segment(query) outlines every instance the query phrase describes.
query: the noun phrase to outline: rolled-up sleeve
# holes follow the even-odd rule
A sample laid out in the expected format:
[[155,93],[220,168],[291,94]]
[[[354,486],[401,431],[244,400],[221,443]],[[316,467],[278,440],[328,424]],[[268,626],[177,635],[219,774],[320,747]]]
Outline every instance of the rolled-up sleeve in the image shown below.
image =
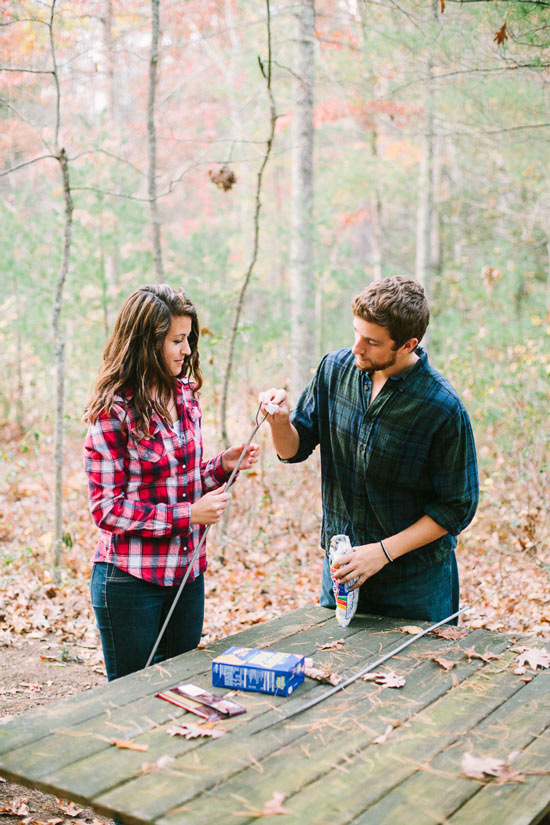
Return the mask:
[[436,495],[425,506],[426,513],[451,534],[457,536],[472,521],[478,505],[479,493],[478,470],[474,438],[467,412],[463,408],[444,421],[434,436],[430,449],[430,473]]
[[150,502],[129,498],[126,493],[127,479],[125,468],[125,457],[126,437],[122,422],[124,415],[122,408],[114,405],[109,413],[102,413],[95,424],[89,426],[84,448],[84,460],[89,486],[90,512],[99,529],[115,534],[140,535],[146,537],[158,537],[188,533],[190,526],[190,503],[171,504]]

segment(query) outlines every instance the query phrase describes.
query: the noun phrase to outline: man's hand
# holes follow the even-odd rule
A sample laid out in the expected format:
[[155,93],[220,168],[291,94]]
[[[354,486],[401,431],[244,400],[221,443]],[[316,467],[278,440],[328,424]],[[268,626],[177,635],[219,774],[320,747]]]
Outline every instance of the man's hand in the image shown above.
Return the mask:
[[[258,399],[261,405],[262,412],[267,416],[268,423],[272,424],[285,424],[289,421],[290,409],[288,402],[287,394],[284,389],[271,388],[260,393]],[[269,405],[276,405],[278,409],[272,413],[269,412]]]
[[[241,444],[233,446],[227,449],[222,455],[222,465],[225,472],[229,474],[233,471],[245,446],[245,442]],[[259,444],[251,443],[246,452],[240,465],[240,470],[246,470],[251,468],[258,460],[259,448]]]
[[380,543],[373,543],[354,547],[354,552],[343,557],[334,563],[338,570],[335,574],[340,583],[346,583],[358,576],[358,580],[350,589],[355,589],[361,585],[368,579],[380,571],[385,565],[389,563],[381,547]]
[[218,523],[221,518],[231,497],[231,493],[225,492],[225,484],[218,489],[207,493],[191,505],[191,524],[201,524],[205,525]]

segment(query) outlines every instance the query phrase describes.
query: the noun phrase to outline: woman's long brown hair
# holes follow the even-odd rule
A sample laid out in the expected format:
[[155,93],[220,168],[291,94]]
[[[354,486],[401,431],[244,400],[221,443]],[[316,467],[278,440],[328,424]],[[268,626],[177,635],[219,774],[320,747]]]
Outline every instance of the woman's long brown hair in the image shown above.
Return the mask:
[[166,284],[144,286],[134,292],[124,303],[105,348],[103,358],[93,392],[85,410],[84,419],[91,424],[95,423],[100,413],[111,408],[115,395],[131,389],[136,413],[136,429],[140,436],[149,432],[151,415],[154,411],[166,420],[170,420],[168,408],[174,389],[174,379],[166,367],[163,357],[163,345],[173,317],[187,316],[191,319],[191,331],[188,339],[191,353],[185,357],[179,377],[187,377],[194,382],[193,393],[198,392],[203,382],[199,364],[198,342],[200,330],[196,308],[182,290],[176,291]]

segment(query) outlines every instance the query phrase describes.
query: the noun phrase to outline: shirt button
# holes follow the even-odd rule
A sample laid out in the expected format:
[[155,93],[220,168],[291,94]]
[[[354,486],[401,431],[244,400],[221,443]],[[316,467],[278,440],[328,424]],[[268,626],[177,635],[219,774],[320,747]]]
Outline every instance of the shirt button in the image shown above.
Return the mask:
[[183,469],[186,469],[186,466],[188,465],[184,464],[182,465]]
[[186,498],[187,497],[186,493],[183,493],[183,497]]

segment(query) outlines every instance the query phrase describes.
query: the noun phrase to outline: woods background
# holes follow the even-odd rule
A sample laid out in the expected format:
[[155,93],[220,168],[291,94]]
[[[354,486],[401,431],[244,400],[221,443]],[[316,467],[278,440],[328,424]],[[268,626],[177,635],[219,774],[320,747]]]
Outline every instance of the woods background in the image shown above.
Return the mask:
[[[550,366],[550,29],[547,2],[300,0],[290,4],[244,0],[94,0],[34,2],[6,1],[0,11],[1,222],[0,365],[2,644],[18,645],[33,637],[77,644],[84,661],[100,666],[86,585],[96,533],[89,516],[81,450],[85,430],[82,415],[112,322],[128,293],[156,279],[184,287],[200,310],[205,455],[249,436],[260,389],[287,384],[294,399],[324,352],[352,344],[350,298],[372,279],[401,273],[422,281],[433,309],[428,344],[431,362],[455,384],[471,414],[479,453],[482,493],[478,515],[458,546],[464,598],[477,604],[464,620],[469,625],[546,634],[548,629],[550,448],[547,422]],[[317,599],[322,554],[318,549],[320,498],[316,458],[297,468],[279,465],[263,431],[261,469],[239,480],[229,518],[210,534],[205,641]]]

